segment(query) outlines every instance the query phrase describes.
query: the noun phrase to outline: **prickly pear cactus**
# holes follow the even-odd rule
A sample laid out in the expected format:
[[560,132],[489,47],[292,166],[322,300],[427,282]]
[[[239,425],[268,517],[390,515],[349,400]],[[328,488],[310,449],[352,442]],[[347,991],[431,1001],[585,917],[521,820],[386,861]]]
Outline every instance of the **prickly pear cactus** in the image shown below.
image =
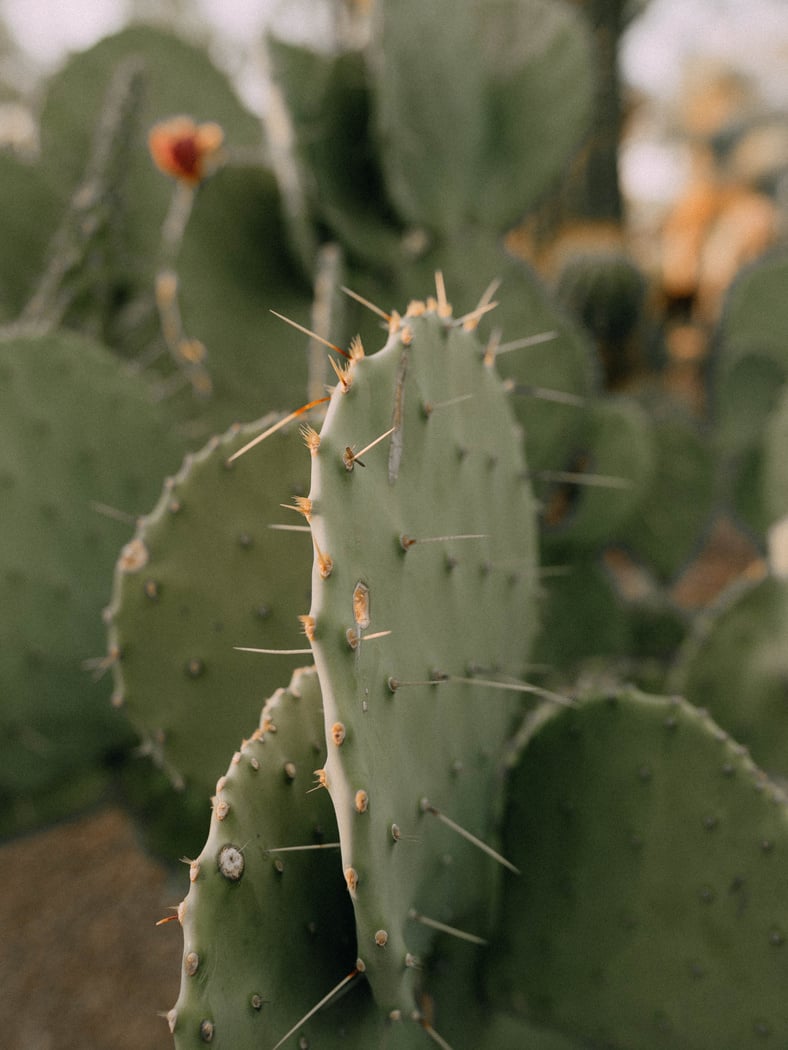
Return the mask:
[[149,386],[122,366],[105,347],[73,334],[56,333],[44,336],[20,336],[0,341],[0,487],[3,510],[3,538],[0,555],[3,600],[0,604],[0,737],[3,749],[0,764],[1,833],[54,818],[93,799],[105,776],[101,762],[127,741],[128,734],[106,703],[107,689],[91,680],[86,661],[99,672],[104,645],[101,612],[109,597],[108,576],[131,520],[153,499],[158,477],[175,467],[183,454],[183,444],[171,430],[164,408],[152,400]]
[[562,0],[494,0],[483,5],[437,0],[429,5],[386,1],[376,6],[371,38],[365,52],[330,57],[272,41],[272,69],[292,126],[293,149],[287,185],[297,185],[299,214],[330,228],[348,254],[353,287],[388,309],[421,295],[436,268],[442,269],[457,301],[468,301],[494,277],[502,281],[501,305],[493,318],[506,351],[498,363],[500,373],[512,381],[516,415],[527,432],[530,467],[558,469],[583,424],[583,401],[594,393],[598,377],[590,345],[550,300],[532,271],[503,248],[505,231],[520,220],[551,182],[557,181],[588,126],[593,102],[593,45],[586,20]]
[[[210,1044],[220,1050],[279,1045],[304,1011],[303,1004],[314,1005],[357,968],[352,911],[338,864],[336,822],[326,793],[313,791],[314,771],[325,750],[319,683],[313,669],[296,672],[287,688],[277,690],[263,707],[258,727],[240,746],[216,787],[209,835],[202,852],[190,863],[190,889],[178,912],[184,938],[180,996],[168,1017],[178,1050]],[[372,1005],[367,987],[345,997],[340,1004],[297,1026],[302,1046],[382,1045],[389,1023]],[[351,979],[363,985],[360,974]]]
[[537,493],[545,504],[545,540],[548,546],[555,540],[559,545],[571,543],[582,549],[594,548],[619,536],[649,491],[656,464],[656,455],[652,423],[644,409],[633,399],[622,396],[596,400],[589,408],[587,426],[581,440],[562,470],[547,472],[537,487]]
[[504,847],[524,871],[520,879],[506,877],[500,935],[490,959],[488,987],[497,1002],[600,1045],[638,1050],[657,1048],[748,1050],[788,1039],[784,992],[788,971],[784,854],[788,846],[788,806],[784,795],[709,717],[681,700],[629,692],[583,701],[576,710],[552,712],[531,722],[512,785]]
[[769,575],[759,579],[743,579],[726,589],[715,604],[700,616],[676,660],[670,685],[696,705],[708,709],[715,720],[751,751],[754,760],[771,774],[785,777],[788,772],[788,718],[786,714],[786,682],[788,678],[786,643],[788,636],[788,584],[785,579]]
[[342,845],[342,866],[356,913],[358,949],[376,999],[384,1009],[409,1015],[415,1007],[415,962],[429,953],[435,922],[463,926],[472,938],[485,936],[496,862],[440,820],[444,815],[484,839],[494,839],[500,774],[496,757],[510,729],[517,693],[495,687],[520,682],[534,625],[535,557],[534,507],[506,395],[472,331],[476,320],[454,319],[439,282],[439,299],[410,305],[404,318],[390,317],[390,337],[380,352],[365,358],[357,346],[340,373],[320,435],[312,435],[312,485],[306,511],[314,541],[313,599],[307,626],[322,687],[329,753],[321,776],[334,802]]
[[788,317],[784,292],[788,268],[788,254],[782,249],[741,272],[727,294],[715,341],[711,373],[711,391],[719,453],[721,490],[746,524],[762,535],[770,523],[762,489],[763,451],[763,423],[775,411],[788,374],[788,359],[785,352]]
[[279,507],[282,501],[307,494],[310,467],[297,426],[273,433],[254,456],[228,463],[231,455],[281,418],[269,417],[257,423],[234,428],[187,459],[179,473],[168,481],[154,511],[140,519],[135,536],[122,551],[116,567],[113,600],[107,614],[115,686],[114,699],[141,736],[144,750],[168,775],[173,786],[197,801],[202,838],[203,806],[237,741],[238,727],[251,723],[262,694],[271,694],[279,681],[305,659],[296,655],[267,659],[235,651],[233,646],[295,648],[307,644],[299,632],[298,616],[309,603],[311,544],[308,537],[286,530],[297,525],[296,516]]

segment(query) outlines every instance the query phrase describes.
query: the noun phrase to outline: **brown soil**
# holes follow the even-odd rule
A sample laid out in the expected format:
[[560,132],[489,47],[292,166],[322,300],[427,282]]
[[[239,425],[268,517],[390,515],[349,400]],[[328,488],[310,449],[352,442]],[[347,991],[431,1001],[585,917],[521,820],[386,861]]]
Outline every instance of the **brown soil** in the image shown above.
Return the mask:
[[162,1014],[174,1004],[178,991],[182,936],[177,921],[157,928],[155,922],[170,912],[189,888],[187,871],[178,879],[142,851],[129,818],[119,809],[108,808],[0,846],[0,982],[4,1032],[1,1043],[8,1050],[172,1050],[172,1038]]

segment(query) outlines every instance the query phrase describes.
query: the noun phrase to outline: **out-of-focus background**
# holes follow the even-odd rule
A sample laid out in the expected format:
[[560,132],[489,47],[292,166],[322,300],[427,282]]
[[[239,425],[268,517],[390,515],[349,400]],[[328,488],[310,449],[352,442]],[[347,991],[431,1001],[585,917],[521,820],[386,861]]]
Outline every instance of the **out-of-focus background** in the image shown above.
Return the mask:
[[[622,204],[620,220],[566,224],[543,215],[512,233],[511,242],[546,278],[554,276],[566,251],[580,243],[624,245],[648,279],[651,298],[664,322],[664,380],[695,414],[703,411],[702,371],[725,292],[738,269],[784,237],[788,198],[788,23],[785,0],[651,0],[632,18],[621,42],[620,63],[624,117],[617,146]],[[181,939],[177,923],[155,926],[183,897],[185,874],[172,873],[142,849],[134,826],[122,809],[107,805],[48,830],[36,831],[0,845],[0,996],[4,1008],[2,1045],[17,1050],[164,1050],[172,1044],[166,1023],[156,1012],[168,1010],[177,996]],[[178,28],[188,39],[207,43],[216,62],[229,73],[250,109],[263,115],[270,100],[258,40],[268,27],[287,38],[320,47],[330,44],[333,28],[331,5],[309,0],[3,0],[0,4],[0,146],[36,150],[36,109],[42,77],[57,69],[71,51],[84,49],[134,18]],[[743,533],[730,531],[720,539],[723,549],[717,576],[684,595],[688,603],[700,603],[758,556]]]

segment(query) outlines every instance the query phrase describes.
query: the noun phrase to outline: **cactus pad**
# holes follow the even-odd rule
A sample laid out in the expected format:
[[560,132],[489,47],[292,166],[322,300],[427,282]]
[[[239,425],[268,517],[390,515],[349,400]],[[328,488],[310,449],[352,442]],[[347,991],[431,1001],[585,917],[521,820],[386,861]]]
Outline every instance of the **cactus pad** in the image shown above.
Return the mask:
[[127,371],[103,346],[75,335],[56,333],[45,336],[21,336],[0,341],[0,487],[3,509],[3,540],[0,546],[0,576],[3,599],[0,615],[0,691],[3,697],[0,732],[3,743],[0,782],[3,811],[0,832],[62,814],[81,801],[73,791],[79,779],[96,777],[100,759],[128,736],[111,712],[103,688],[96,685],[83,665],[103,651],[101,612],[109,597],[108,576],[128,526],[122,516],[135,517],[154,497],[157,478],[174,467],[183,453],[183,446],[171,430],[162,407],[152,401],[148,385]]
[[506,881],[501,939],[492,952],[489,986],[496,998],[536,1018],[600,1044],[637,1050],[660,1048],[743,1050],[788,1040],[784,990],[788,973],[785,862],[788,845],[788,809],[785,797],[710,718],[684,702],[630,693],[591,700],[532,724],[514,781],[504,846],[523,868],[523,877]]
[[[258,729],[239,748],[217,786],[209,835],[201,854],[190,863],[190,891],[177,912],[185,933],[180,995],[168,1018],[178,1050],[210,1044],[220,1050],[254,1046],[271,1050],[303,1015],[357,967],[352,913],[339,866],[334,815],[326,793],[310,791],[324,748],[319,685],[313,669],[295,673],[287,689],[277,690],[263,708]],[[381,1041],[393,1024],[376,1011],[366,990],[360,987],[297,1028],[301,1044],[327,1047],[388,1045]],[[328,848],[280,853],[282,848],[320,845]]]
[[435,817],[436,808],[481,838],[493,839],[499,792],[497,755],[508,733],[517,695],[488,685],[520,679],[534,626],[535,556],[534,509],[516,430],[502,386],[472,331],[474,324],[454,320],[442,294],[436,302],[412,303],[405,318],[391,317],[389,340],[379,354],[352,357],[333,392],[319,440],[313,443],[312,487],[307,512],[314,539],[313,601],[307,626],[321,682],[329,745],[324,778],[337,812],[345,876],[356,910],[359,948],[375,998],[387,1009],[413,1009],[414,959],[427,954],[435,934],[420,921],[429,918],[452,925],[466,921],[484,936],[487,901],[497,865]]
[[146,743],[146,747],[178,787],[206,800],[237,741],[238,726],[250,723],[261,701],[304,657],[267,657],[234,651],[234,646],[296,648],[307,644],[299,632],[298,615],[309,601],[311,548],[309,537],[269,528],[273,523],[296,524],[295,517],[279,506],[287,497],[306,494],[310,470],[298,429],[275,432],[253,456],[228,464],[229,456],[273,422],[269,419],[233,429],[187,458],[180,472],[169,480],[154,511],[140,521],[136,534],[117,561],[108,646],[119,655],[114,665],[115,698]]

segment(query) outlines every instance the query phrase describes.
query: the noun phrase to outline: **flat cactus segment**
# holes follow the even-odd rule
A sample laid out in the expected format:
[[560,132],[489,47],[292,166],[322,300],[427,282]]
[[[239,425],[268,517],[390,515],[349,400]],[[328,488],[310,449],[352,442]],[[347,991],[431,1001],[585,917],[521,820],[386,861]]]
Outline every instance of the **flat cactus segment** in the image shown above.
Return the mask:
[[289,649],[307,646],[297,619],[309,606],[311,551],[310,537],[269,527],[278,524],[297,526],[300,518],[279,506],[294,496],[305,496],[309,482],[309,462],[297,425],[274,433],[253,455],[228,464],[229,456],[268,428],[273,416],[256,423],[233,428],[187,459],[179,473],[168,481],[153,512],[141,519],[134,537],[122,552],[117,563],[112,604],[108,612],[110,650],[120,653],[113,667],[116,700],[145,741],[147,749],[179,788],[206,800],[237,740],[238,726],[250,721],[259,707],[260,693],[272,693],[276,683],[305,660],[303,656],[262,656],[235,651],[235,646]]
[[[452,317],[439,281],[439,299],[429,304],[413,303],[380,352],[352,360],[334,389],[313,460],[309,511],[315,549],[310,635],[322,688],[329,746],[324,775],[338,815],[344,871],[356,909],[359,947],[375,997],[385,1008],[411,1012],[415,970],[405,962],[427,954],[434,935],[423,920],[435,920],[483,937],[488,923],[487,900],[499,865],[437,818],[438,811],[492,845],[500,788],[497,755],[510,729],[519,694],[489,686],[490,679],[507,684],[521,677],[534,627],[536,576],[535,514],[519,441],[504,391],[477,338]],[[386,930],[386,948],[375,948],[375,933]],[[330,742],[337,725],[342,740]]]
[[[340,868],[333,811],[325,792],[312,791],[315,767],[320,764],[325,748],[319,683],[312,669],[296,671],[287,689],[278,689],[264,705],[257,730],[240,746],[217,786],[208,838],[199,856],[190,863],[190,889],[178,912],[183,928],[184,944],[180,994],[168,1017],[177,1050],[201,1047],[207,1042],[219,1050],[273,1050],[297,1021],[357,967],[353,917]],[[283,1046],[388,1046],[386,1040],[406,1025],[394,1025],[374,1007],[360,975],[342,998],[297,1027]],[[295,846],[327,846],[320,849],[281,851]],[[415,1044],[391,1040],[391,1047],[404,1049]],[[411,1035],[423,1039],[415,1024],[406,1026]]]
[[788,846],[788,805],[784,796],[708,716],[679,699],[651,697],[631,691],[587,700],[571,711],[559,710],[532,722],[512,782],[504,845],[524,873],[520,879],[506,877],[499,936],[491,948],[488,987],[498,1003],[599,1045],[639,1050],[658,1048],[745,1050],[788,1040],[786,921],[788,906],[784,861]]
[[632,552],[661,578],[667,580],[674,578],[685,568],[696,551],[713,515],[715,500],[714,464],[710,436],[681,412],[664,411],[646,406],[650,416],[655,455],[655,463],[645,495],[624,528],[621,538]]
[[379,128],[388,188],[404,219],[428,228],[449,231],[473,221],[501,230],[513,224],[557,176],[587,127],[593,95],[592,47],[587,27],[568,4],[536,0],[463,3],[390,0],[380,5],[380,31],[376,35],[377,52],[373,57]]
[[671,680],[671,686],[681,691],[692,703],[709,710],[715,720],[751,751],[754,760],[771,774],[782,777],[788,776],[788,710],[786,706],[786,684],[788,677],[788,581],[768,576],[758,580],[743,580],[729,587],[717,603],[700,617],[678,656]]
[[722,492],[749,526],[760,533],[765,532],[770,522],[762,484],[764,422],[776,409],[788,375],[786,344],[788,337],[788,311],[786,307],[785,288],[788,277],[788,253],[778,251],[743,271],[732,285],[727,295],[715,340],[711,377],[712,404],[715,416],[716,434],[721,460],[719,469]]
[[129,736],[105,702],[108,690],[94,682],[84,665],[104,652],[101,611],[109,598],[108,577],[131,520],[154,498],[158,477],[172,469],[183,455],[183,444],[172,432],[164,409],[152,400],[148,384],[126,371],[104,346],[72,334],[56,333],[45,336],[21,336],[0,341],[0,500],[3,510],[3,537],[0,546],[0,669],[0,736],[3,742],[0,763],[1,833],[62,815],[79,799],[64,800],[79,779],[101,780],[101,760]]
[[596,546],[618,536],[635,513],[648,492],[656,467],[656,453],[653,425],[645,410],[633,398],[612,397],[596,401],[589,409],[585,432],[563,471],[549,472],[535,489],[545,504],[545,538],[550,541],[554,537],[561,544],[569,542],[585,548]]

